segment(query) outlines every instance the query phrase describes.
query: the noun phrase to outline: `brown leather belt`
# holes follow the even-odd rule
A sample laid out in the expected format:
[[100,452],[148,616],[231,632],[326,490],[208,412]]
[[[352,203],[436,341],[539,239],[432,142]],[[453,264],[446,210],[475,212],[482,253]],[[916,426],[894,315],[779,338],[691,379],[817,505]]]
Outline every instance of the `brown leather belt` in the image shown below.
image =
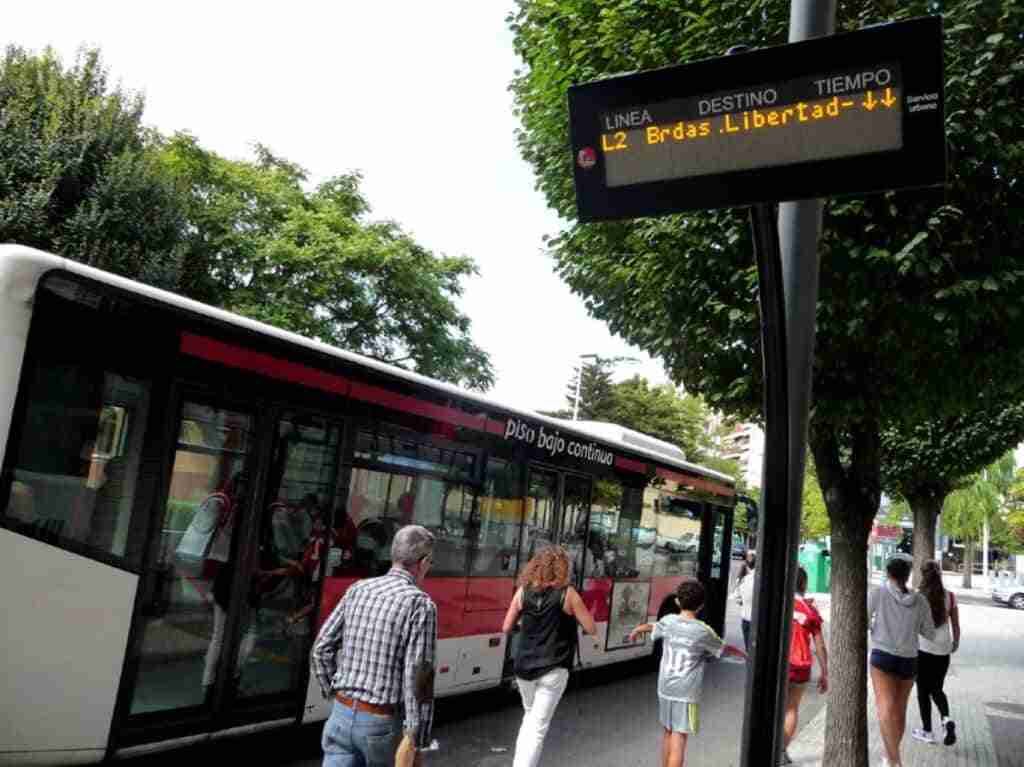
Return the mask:
[[394,706],[388,705],[377,705],[350,698],[345,696],[340,693],[336,693],[336,698],[338,702],[354,711],[365,711],[374,714],[384,716],[394,716]]

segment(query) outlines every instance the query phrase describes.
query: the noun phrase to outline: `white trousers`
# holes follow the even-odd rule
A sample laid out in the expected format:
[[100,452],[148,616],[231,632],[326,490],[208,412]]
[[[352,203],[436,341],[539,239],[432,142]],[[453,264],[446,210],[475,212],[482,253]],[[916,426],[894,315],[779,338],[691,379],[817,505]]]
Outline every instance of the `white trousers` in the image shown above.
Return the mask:
[[[215,603],[213,615],[214,620],[210,642],[205,657],[202,684],[206,688],[214,682],[223,648],[227,614],[220,606]],[[240,676],[240,670],[248,659],[254,648],[257,637],[251,614],[250,621],[240,644],[235,676]]]
[[521,695],[525,712],[517,738],[514,758],[513,767],[536,767],[539,762],[545,738],[557,706],[567,686],[569,672],[564,667],[550,671],[538,679],[528,681],[517,677],[517,682]]

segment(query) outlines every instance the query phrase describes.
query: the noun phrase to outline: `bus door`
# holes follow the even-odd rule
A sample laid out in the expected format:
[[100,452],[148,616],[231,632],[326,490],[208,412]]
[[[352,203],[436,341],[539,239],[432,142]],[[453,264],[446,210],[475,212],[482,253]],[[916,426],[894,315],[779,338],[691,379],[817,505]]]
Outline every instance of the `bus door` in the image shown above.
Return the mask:
[[706,529],[710,539],[705,549],[706,561],[702,563],[702,570],[705,574],[706,598],[703,618],[714,630],[724,637],[726,607],[730,580],[733,516],[733,508],[709,504],[705,508]]
[[260,507],[253,516],[254,528],[248,533],[246,557],[240,558],[240,583],[236,583],[233,608],[235,623],[231,644],[223,648],[219,671],[224,688],[222,710],[237,722],[268,718],[272,710],[280,716],[296,715],[306,698],[308,659],[314,632],[323,562],[335,538],[345,532],[330,529],[334,497],[338,488],[343,430],[341,424],[317,415],[282,412],[274,422],[268,468],[264,473]]
[[326,419],[278,411],[274,417],[265,416],[266,407],[233,405],[184,394],[179,404],[166,501],[156,518],[151,554],[143,576],[133,642],[119,706],[116,748],[178,738],[256,721],[297,717],[305,696],[305,677],[318,570],[314,542],[322,531],[317,516],[330,506],[336,488],[342,427]]

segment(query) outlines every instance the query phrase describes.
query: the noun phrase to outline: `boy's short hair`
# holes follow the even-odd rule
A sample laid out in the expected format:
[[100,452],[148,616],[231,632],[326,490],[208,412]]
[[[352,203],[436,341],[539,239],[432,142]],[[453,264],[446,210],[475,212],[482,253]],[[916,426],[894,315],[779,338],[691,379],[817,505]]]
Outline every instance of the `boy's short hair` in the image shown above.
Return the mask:
[[801,566],[799,566],[797,571],[796,584],[796,592],[803,595],[806,591],[808,582],[808,575],[806,570]]
[[681,609],[690,611],[694,611],[703,605],[705,600],[705,590],[702,584],[698,581],[691,578],[687,578],[680,583],[676,590],[676,598]]

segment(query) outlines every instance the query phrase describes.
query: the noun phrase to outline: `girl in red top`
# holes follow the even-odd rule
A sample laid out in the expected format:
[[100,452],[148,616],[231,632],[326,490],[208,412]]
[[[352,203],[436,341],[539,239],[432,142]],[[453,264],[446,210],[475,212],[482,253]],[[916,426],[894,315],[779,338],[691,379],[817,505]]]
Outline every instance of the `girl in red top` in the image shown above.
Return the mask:
[[[818,659],[821,671],[817,687],[821,693],[827,692],[828,683],[827,662],[827,651],[822,632],[823,621],[813,602],[805,597],[808,575],[802,566],[798,570],[791,634],[789,678],[784,724],[784,745],[786,749],[796,733],[800,703],[807,684],[810,680],[813,661],[811,645],[813,640],[814,653]],[[792,764],[788,752],[784,750],[782,764]]]

